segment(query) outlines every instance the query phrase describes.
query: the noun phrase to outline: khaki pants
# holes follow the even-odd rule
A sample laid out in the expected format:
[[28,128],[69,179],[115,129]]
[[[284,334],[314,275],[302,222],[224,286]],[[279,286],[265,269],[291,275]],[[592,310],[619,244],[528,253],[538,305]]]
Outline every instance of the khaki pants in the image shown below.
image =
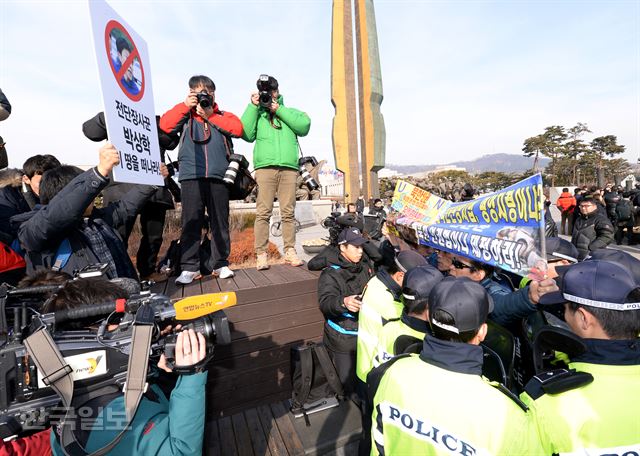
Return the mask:
[[284,248],[285,253],[290,248],[295,248],[295,220],[296,186],[298,171],[290,168],[276,167],[269,167],[256,169],[255,176],[258,187],[258,192],[256,204],[256,219],[254,227],[255,237],[255,249],[257,254],[266,253],[269,239],[269,223],[273,208],[274,199],[277,195],[280,207]]

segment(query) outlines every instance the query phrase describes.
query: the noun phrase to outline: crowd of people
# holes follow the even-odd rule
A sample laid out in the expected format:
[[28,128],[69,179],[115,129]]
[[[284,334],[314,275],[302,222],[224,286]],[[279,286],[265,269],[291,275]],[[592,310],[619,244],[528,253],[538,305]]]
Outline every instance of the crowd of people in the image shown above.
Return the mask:
[[579,258],[583,259],[592,251],[608,246],[614,242],[618,245],[623,244],[623,239],[627,239],[627,245],[631,246],[637,243],[633,230],[635,225],[637,208],[640,207],[640,184],[634,189],[626,192],[622,187],[609,184],[602,189],[595,186],[588,187],[584,186],[575,188],[573,193],[569,192],[569,188],[565,187],[555,203],[561,215],[560,234],[571,236],[572,242],[579,251]]
[[[61,163],[62,156],[36,155],[28,158],[21,169],[0,169],[0,265],[0,281],[19,287],[58,284],[62,288],[44,304],[43,312],[54,312],[93,302],[127,298],[126,290],[108,284],[104,279],[167,280],[157,269],[166,211],[174,207],[174,200],[182,203],[182,219],[177,284],[185,285],[199,278],[205,271],[221,278],[231,278],[235,274],[229,267],[229,198],[231,186],[223,181],[229,164],[233,137],[256,143],[253,156],[256,179],[259,186],[255,232],[258,269],[269,269],[266,248],[269,234],[268,225],[275,197],[279,200],[285,249],[285,261],[292,266],[303,265],[295,250],[295,198],[299,175],[298,138],[309,133],[310,119],[306,113],[284,105],[277,79],[268,76],[268,90],[253,92],[242,119],[221,109],[215,101],[216,86],[208,76],[198,75],[189,78],[187,98],[156,119],[162,163],[160,170],[167,188],[148,185],[114,183],[112,170],[121,163],[119,151],[109,141],[100,146],[97,165],[85,171]],[[206,371],[182,376],[165,392],[155,388],[143,397],[129,431],[112,450],[113,454],[201,454],[204,431]],[[63,454],[60,428],[1,443],[0,455]],[[190,330],[178,333],[175,352],[175,367],[197,366],[206,356],[203,337]],[[108,420],[103,411],[118,421],[126,408],[121,390],[90,399],[86,405],[92,410],[91,420]],[[94,426],[95,432],[84,432],[78,437],[88,453],[98,450],[119,435],[122,427]],[[99,113],[81,125],[85,136],[92,141],[109,140],[104,113]],[[139,214],[142,236],[135,266],[128,253],[128,238]],[[171,180],[170,169],[164,164],[166,151],[178,148],[178,159],[170,167],[179,171],[179,187]],[[76,277],[80,271],[98,265],[103,278],[98,282]],[[5,120],[11,114],[11,104],[0,90],[0,120]],[[211,235],[210,251],[203,255],[203,228]],[[7,167],[5,143],[0,137],[0,163]],[[164,371],[172,371],[162,357],[157,366]],[[205,265],[200,258],[204,256],[210,260]]]
[[[235,274],[230,267],[229,206],[230,186],[224,179],[232,151],[232,140],[238,137],[255,144],[253,162],[258,189],[255,240],[257,267],[261,270],[269,268],[266,250],[269,237],[269,222],[276,197],[280,206],[285,262],[294,266],[304,265],[296,253],[294,213],[299,176],[299,138],[310,131],[310,119],[306,113],[284,105],[278,82],[273,76],[262,75],[255,86],[262,91],[261,79],[268,81],[267,100],[261,99],[258,91],[253,92],[242,118],[220,108],[215,100],[216,84],[207,76],[197,75],[189,78],[187,98],[156,119],[162,164],[159,171],[165,179],[165,188],[112,182],[112,168],[121,164],[117,150],[108,143],[100,148],[98,165],[87,171],[61,164],[59,156],[36,155],[27,159],[21,169],[0,170],[0,241],[6,254],[0,261],[0,279],[15,285],[24,275],[42,268],[70,273],[96,263],[106,263],[106,276],[161,281],[169,278],[157,268],[167,210],[174,208],[174,200],[181,202],[181,225],[176,284],[187,285],[207,272],[224,279]],[[85,136],[92,141],[108,140],[104,113],[99,113],[81,126]],[[128,239],[139,214],[142,237],[134,265],[127,253]],[[170,169],[178,171],[179,187],[170,177],[171,170],[164,164],[166,151],[176,149],[179,154]],[[0,90],[0,113],[3,120],[11,113],[11,104]],[[99,194],[103,194],[102,207],[94,207],[94,201]],[[210,240],[203,243],[203,229]],[[0,138],[1,152],[5,152],[4,141]]]
[[[610,185],[604,189],[565,189],[556,203],[562,214],[561,234],[572,234],[571,242],[552,236],[546,238],[548,273],[540,281],[523,278],[465,256],[405,242],[385,232],[379,242],[366,237],[357,222],[341,230],[335,241],[309,262],[309,269],[319,270],[318,304],[326,319],[323,340],[342,386],[342,393],[361,408],[363,428],[359,454],[446,454],[640,454],[640,424],[636,391],[640,384],[640,261],[623,252],[605,248],[614,241],[633,243],[634,206],[640,206],[640,191],[624,192]],[[172,196],[159,187],[140,185],[113,186],[111,175],[121,156],[108,142],[100,147],[97,166],[85,171],[64,164],[49,154],[27,158],[21,170],[0,170],[0,241],[4,250],[1,280],[22,286],[59,281],[65,286],[45,304],[48,312],[72,308],[88,301],[126,297],[126,291],[88,279],[70,280],[74,272],[101,262],[105,278],[154,279],[165,211],[173,206]],[[277,80],[271,76],[259,79],[270,88],[268,104],[255,92],[241,118],[219,108],[215,101],[215,83],[203,75],[191,77],[186,98],[157,119],[161,152],[178,147],[182,225],[178,284],[188,284],[203,274],[200,252],[203,227],[211,233],[210,271],[223,279],[234,276],[229,266],[229,188],[224,182],[232,137],[255,143],[254,164],[259,191],[255,227],[257,269],[267,269],[268,224],[276,197],[280,204],[286,262],[294,267],[304,264],[295,251],[295,196],[299,171],[297,138],[308,133],[311,119],[301,111],[284,106]],[[113,450],[119,454],[200,454],[204,437],[206,371],[184,376],[164,391],[157,383],[143,399],[128,434]],[[554,369],[538,371],[517,395],[502,382],[483,377],[486,341],[497,331],[523,332],[523,322],[545,309],[561,323],[568,345],[558,347],[550,362]],[[45,431],[30,437],[2,443],[0,454],[62,454],[59,432]],[[180,332],[176,346],[176,366],[196,365],[206,356],[203,338],[191,330]],[[126,408],[121,391],[113,391],[103,397],[86,399],[88,408],[117,414]],[[118,436],[119,429],[97,430],[81,435],[86,450],[94,451]],[[141,218],[143,238],[135,266],[127,252],[127,240],[137,215],[148,214]],[[94,141],[108,140],[103,113],[83,125],[85,136]],[[365,212],[363,196],[344,208],[357,221]],[[376,199],[368,214],[385,217],[384,202]],[[0,116],[6,118],[12,109],[0,91]],[[96,198],[104,192],[103,206],[95,207]],[[170,179],[169,167],[161,166],[162,176]],[[170,371],[164,358],[157,367]]]
[[[577,246],[559,237],[545,238],[548,270],[543,280],[529,280],[461,255],[410,244],[390,236],[376,246],[355,227],[346,227],[335,242],[308,264],[311,269],[322,269],[318,287],[319,305],[326,319],[323,341],[342,382],[344,394],[361,408],[363,431],[359,446],[360,455],[449,454],[636,454],[640,449],[640,420],[636,415],[635,392],[640,383],[640,261],[624,252],[593,243]],[[530,378],[522,390],[506,381],[484,378],[488,339],[510,333],[523,335],[523,324],[543,312],[563,320],[561,332],[576,345],[558,343],[553,361]],[[579,219],[589,219],[588,196],[581,201]]]

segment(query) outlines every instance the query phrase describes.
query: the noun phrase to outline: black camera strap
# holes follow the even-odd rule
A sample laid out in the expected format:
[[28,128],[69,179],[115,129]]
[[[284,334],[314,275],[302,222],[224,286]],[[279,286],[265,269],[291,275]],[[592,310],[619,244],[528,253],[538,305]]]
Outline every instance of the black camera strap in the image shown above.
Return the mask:
[[[37,317],[32,323],[30,334],[24,341],[27,350],[36,365],[44,383],[52,388],[61,399],[66,411],[65,417],[60,424],[60,444],[66,456],[85,456],[89,454],[83,446],[78,442],[74,431],[73,418],[75,414],[73,410],[74,386],[72,374],[73,370],[66,362],[44,324]],[[149,304],[144,304],[137,310],[132,336],[124,398],[127,423],[117,436],[109,444],[90,454],[96,456],[105,455],[119,443],[129,429],[143,395],[146,391],[148,385],[146,381],[150,348],[153,332],[154,311]]]
[[296,141],[299,153],[300,154],[300,158],[302,158],[304,157],[300,143],[298,138],[296,134]]

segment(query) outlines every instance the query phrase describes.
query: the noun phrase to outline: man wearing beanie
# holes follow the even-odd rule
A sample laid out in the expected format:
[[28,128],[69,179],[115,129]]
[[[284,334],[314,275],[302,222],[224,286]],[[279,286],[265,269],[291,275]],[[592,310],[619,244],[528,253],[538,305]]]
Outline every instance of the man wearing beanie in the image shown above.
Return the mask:
[[367,378],[373,403],[372,429],[374,454],[418,454],[422,455],[453,454],[471,455],[476,454],[522,455],[541,454],[540,444],[532,422],[520,402],[507,391],[490,383],[482,377],[483,350],[479,345],[487,334],[486,320],[493,307],[492,299],[481,285],[468,279],[448,277],[434,287],[429,299],[429,319],[433,335],[426,335],[421,353],[396,357],[372,371]]

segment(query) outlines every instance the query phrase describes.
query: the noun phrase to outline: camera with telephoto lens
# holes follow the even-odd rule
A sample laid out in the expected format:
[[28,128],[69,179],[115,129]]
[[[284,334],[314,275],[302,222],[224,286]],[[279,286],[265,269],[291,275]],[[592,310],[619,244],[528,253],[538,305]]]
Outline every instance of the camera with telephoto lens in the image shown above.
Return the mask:
[[237,174],[240,169],[248,169],[249,165],[248,161],[243,155],[239,154],[231,154],[229,157],[229,164],[225,172],[223,180],[226,183],[230,185],[234,184]]
[[318,183],[311,175],[306,166],[306,164],[310,164],[313,167],[317,166],[318,163],[314,156],[307,157],[301,157],[298,162],[300,174],[302,177],[303,182],[311,192],[319,189],[320,187]]
[[[215,346],[229,344],[231,340],[229,324],[223,309],[236,303],[235,293],[217,293],[186,298],[173,304],[168,297],[143,290],[127,299],[101,303],[92,303],[47,314],[39,313],[46,295],[59,289],[62,285],[40,286],[18,289],[2,284],[0,290],[0,437],[4,439],[13,436],[23,436],[50,427],[52,418],[64,416],[65,411],[59,407],[60,398],[39,371],[24,342],[28,336],[42,330],[48,332],[62,356],[74,381],[74,398],[109,389],[115,392],[122,391],[126,379],[134,329],[140,312],[152,320],[153,332],[150,349],[150,364],[155,364],[163,353],[167,359],[167,363],[176,373],[187,374],[200,372],[212,358]],[[181,323],[183,329],[193,329],[203,334],[206,341],[206,358],[191,366],[175,366],[175,349],[177,334],[164,330],[170,326],[174,327]]]
[[213,103],[213,98],[210,94],[203,90],[203,91],[200,92],[196,94],[197,98],[198,104],[204,109],[211,107]]
[[278,85],[276,79],[265,74],[261,74],[256,84],[259,91],[259,105],[266,109],[270,109],[273,101],[272,95],[272,91],[278,89]]

